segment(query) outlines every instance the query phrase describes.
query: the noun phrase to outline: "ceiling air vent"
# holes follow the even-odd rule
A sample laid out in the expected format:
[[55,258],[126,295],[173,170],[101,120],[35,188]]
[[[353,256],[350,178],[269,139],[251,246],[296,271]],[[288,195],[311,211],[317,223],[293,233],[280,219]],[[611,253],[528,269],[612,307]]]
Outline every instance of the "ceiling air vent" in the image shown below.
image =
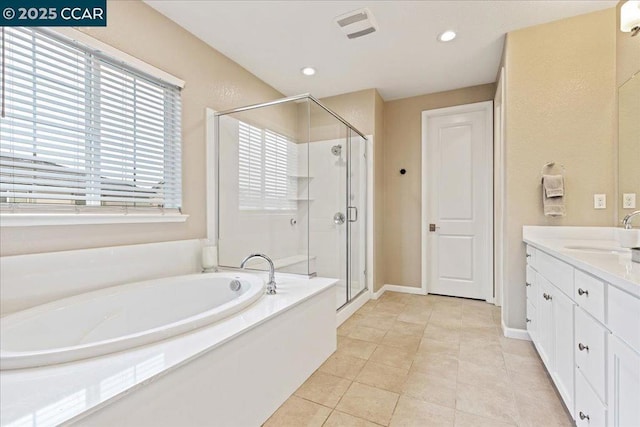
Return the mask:
[[350,40],[373,33],[377,30],[377,25],[371,12],[366,8],[364,8],[338,16],[335,20],[337,24]]

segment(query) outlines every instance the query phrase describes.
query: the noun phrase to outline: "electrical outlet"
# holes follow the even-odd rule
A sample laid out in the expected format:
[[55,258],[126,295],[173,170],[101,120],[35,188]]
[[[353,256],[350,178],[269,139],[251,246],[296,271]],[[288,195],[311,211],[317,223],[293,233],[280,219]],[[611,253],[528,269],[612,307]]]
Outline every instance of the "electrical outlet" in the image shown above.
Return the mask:
[[606,194],[594,194],[594,209],[606,209]]
[[636,208],[636,193],[624,193],[623,196],[623,209],[632,209]]

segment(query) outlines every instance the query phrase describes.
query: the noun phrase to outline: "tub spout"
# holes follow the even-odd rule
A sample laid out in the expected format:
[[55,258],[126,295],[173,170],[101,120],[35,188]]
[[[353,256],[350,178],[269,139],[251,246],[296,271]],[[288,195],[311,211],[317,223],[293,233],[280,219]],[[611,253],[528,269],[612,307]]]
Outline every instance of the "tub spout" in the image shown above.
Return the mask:
[[255,253],[247,256],[241,263],[240,268],[244,269],[246,262],[255,257],[261,258],[268,262],[269,266],[269,280],[267,284],[267,288],[266,293],[270,295],[276,294],[275,269],[274,265],[271,259],[267,256],[263,254]]

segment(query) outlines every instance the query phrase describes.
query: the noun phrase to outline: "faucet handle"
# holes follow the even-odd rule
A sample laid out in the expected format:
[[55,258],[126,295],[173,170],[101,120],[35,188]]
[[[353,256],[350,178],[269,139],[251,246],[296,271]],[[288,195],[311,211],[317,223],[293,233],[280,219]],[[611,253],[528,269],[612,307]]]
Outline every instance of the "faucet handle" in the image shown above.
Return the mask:
[[270,281],[267,283],[266,294],[270,295],[274,295],[277,293],[276,290],[276,285],[275,281]]

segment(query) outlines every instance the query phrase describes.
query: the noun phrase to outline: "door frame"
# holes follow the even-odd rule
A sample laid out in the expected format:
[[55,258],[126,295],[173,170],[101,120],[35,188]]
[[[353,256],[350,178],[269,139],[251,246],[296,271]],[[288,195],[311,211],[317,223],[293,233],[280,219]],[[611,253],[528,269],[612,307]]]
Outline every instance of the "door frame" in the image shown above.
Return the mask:
[[506,198],[505,187],[506,183],[505,174],[505,86],[504,67],[501,67],[494,100],[494,204],[494,291],[495,305],[504,307],[505,299],[505,288],[504,286],[506,274],[505,251],[506,243],[505,239],[506,233],[506,223],[505,202]]
[[428,127],[428,118],[463,113],[481,111],[485,112],[485,144],[483,156],[485,161],[490,199],[487,204],[487,216],[488,220],[487,227],[487,243],[486,252],[488,256],[486,269],[488,277],[484,278],[487,284],[485,290],[486,302],[494,303],[494,295],[493,273],[494,267],[493,246],[493,221],[494,217],[493,212],[493,155],[493,100],[422,111],[422,128],[421,147],[422,151],[421,194],[422,199],[421,208],[421,247],[422,251],[421,260],[421,288],[424,294],[429,294],[429,286],[428,286],[430,270],[428,262],[429,258],[429,235],[428,226],[429,222],[427,215],[429,211],[428,176],[428,163],[429,159],[427,147]]

